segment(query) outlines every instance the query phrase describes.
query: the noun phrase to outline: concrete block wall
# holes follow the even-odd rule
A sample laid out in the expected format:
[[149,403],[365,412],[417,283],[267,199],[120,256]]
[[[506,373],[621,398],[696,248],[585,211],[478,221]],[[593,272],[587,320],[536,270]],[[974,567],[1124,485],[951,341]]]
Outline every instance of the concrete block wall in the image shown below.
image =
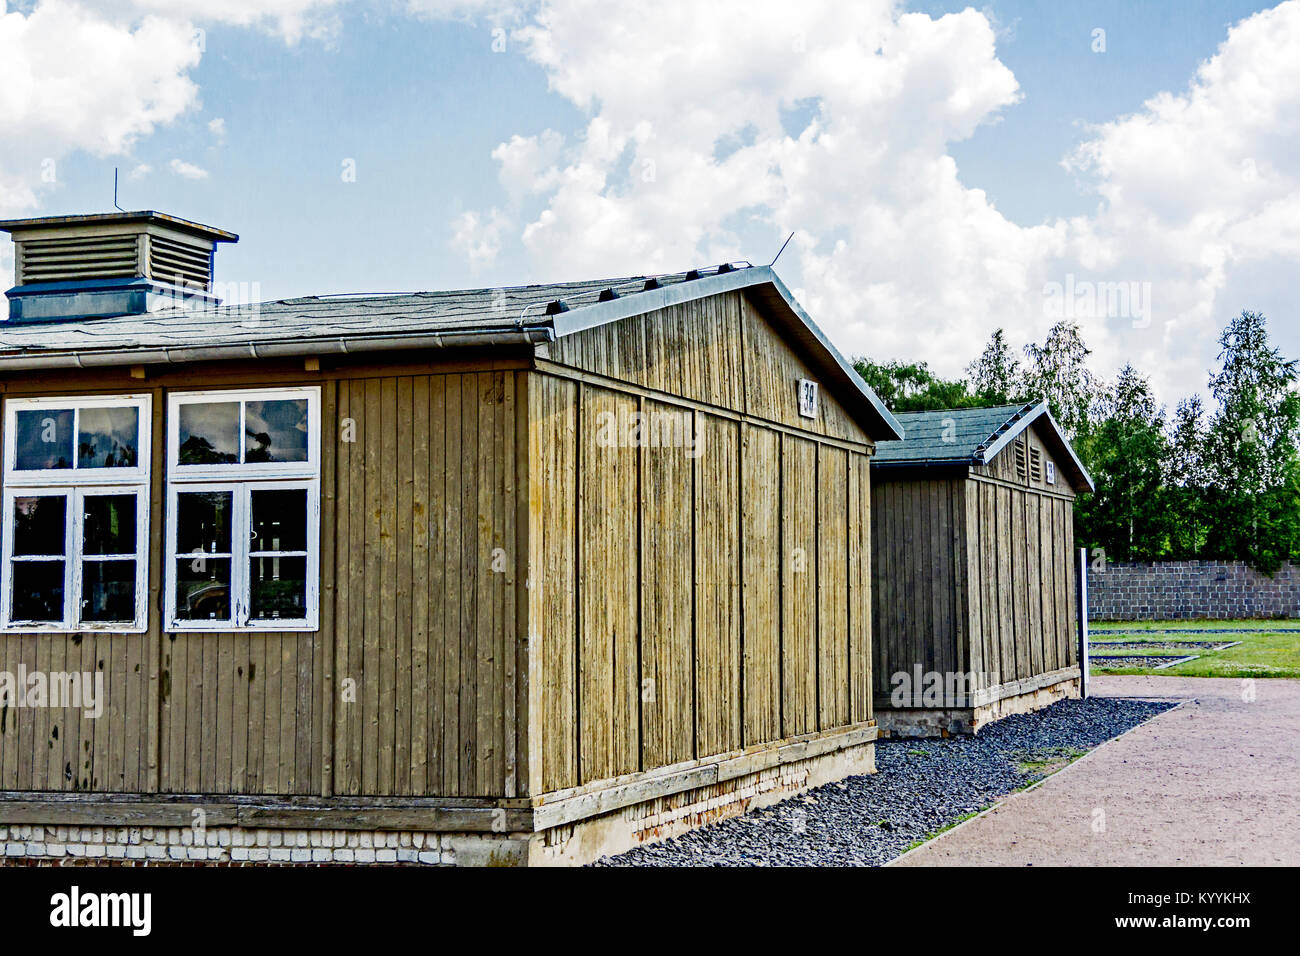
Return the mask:
[[1242,562],[1182,561],[1174,562],[1109,562],[1100,570],[1090,567],[1088,574],[1088,615],[1090,620],[1168,620],[1300,617],[1300,568],[1287,563],[1270,577]]

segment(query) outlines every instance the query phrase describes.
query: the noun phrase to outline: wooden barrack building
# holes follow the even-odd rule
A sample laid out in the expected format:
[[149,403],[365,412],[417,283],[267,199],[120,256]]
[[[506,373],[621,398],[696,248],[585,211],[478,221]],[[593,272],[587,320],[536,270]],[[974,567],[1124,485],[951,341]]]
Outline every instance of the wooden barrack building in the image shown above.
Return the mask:
[[876,715],[883,733],[910,736],[972,732],[997,717],[1040,707],[1080,690],[1073,501],[1078,493],[1092,490],[1091,480],[1044,402],[1022,405],[899,413],[906,440],[882,442],[872,463],[873,684]]
[[[105,858],[530,863],[582,862],[873,767],[869,460],[877,441],[901,437],[901,429],[768,268],[726,267],[666,276],[413,295],[310,297],[254,305],[213,303],[212,251],[235,235],[153,212],[0,222],[16,241],[17,283],[0,337],[3,439],[0,673],[15,677],[0,705],[0,830],[42,829],[41,846]],[[32,674],[60,680],[64,695],[33,699]]]

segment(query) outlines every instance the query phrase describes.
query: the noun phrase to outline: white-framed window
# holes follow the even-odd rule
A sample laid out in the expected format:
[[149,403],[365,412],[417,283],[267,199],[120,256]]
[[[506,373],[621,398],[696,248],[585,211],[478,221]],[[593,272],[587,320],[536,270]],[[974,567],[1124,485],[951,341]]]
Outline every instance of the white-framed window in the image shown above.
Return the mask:
[[151,398],[147,395],[10,399],[5,402],[3,519],[0,523],[0,628],[7,630],[140,632],[147,628],[150,446]]
[[173,394],[168,409],[168,495],[166,529],[166,628],[170,631],[217,630],[314,630],[318,627],[319,559],[320,389],[315,387]]

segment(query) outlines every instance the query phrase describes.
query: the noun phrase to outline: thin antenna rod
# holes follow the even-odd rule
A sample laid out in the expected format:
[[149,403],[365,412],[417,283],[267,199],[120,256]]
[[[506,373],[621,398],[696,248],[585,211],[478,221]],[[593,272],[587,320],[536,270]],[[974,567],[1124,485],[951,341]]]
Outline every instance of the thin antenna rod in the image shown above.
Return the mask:
[[114,172],[114,190],[113,199],[114,207],[119,211],[126,212],[118,203],[118,168],[116,166]]
[[784,251],[786,247],[793,237],[795,233],[792,231],[783,244],[777,254],[769,265],[770,269],[780,257],[780,256]]

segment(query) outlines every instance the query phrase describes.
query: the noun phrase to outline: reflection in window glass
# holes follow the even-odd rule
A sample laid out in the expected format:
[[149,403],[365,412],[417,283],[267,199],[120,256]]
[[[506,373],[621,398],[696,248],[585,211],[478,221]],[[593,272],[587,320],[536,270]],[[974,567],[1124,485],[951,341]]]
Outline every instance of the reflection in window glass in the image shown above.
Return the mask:
[[15,413],[15,470],[69,469],[73,467],[73,439],[74,413],[72,409],[39,409],[35,410],[20,410]]
[[250,603],[250,615],[253,620],[299,620],[307,617],[306,594],[306,557],[259,557],[251,560]]
[[197,492],[179,494],[177,498],[176,555],[197,553],[222,554],[231,554],[231,513],[233,505],[233,492]]
[[20,497],[14,499],[14,539],[12,552],[14,556],[44,556],[65,555],[65,519],[67,507],[67,498],[61,495],[56,496]]
[[136,550],[136,495],[87,495],[84,499],[83,555],[119,555],[134,554]]
[[13,561],[11,568],[11,620],[38,623],[61,623],[64,618],[64,587],[65,561]]
[[93,468],[135,467],[138,459],[139,425],[139,413],[136,407],[89,407],[81,409],[78,420],[78,468]]
[[175,616],[180,620],[227,620],[231,618],[230,590],[231,572],[231,561],[227,559],[217,559],[200,556],[178,559],[176,573]]
[[135,560],[83,561],[82,594],[80,620],[84,623],[127,622],[134,621],[136,614],[135,597],[136,567]]
[[251,463],[274,462],[305,462],[308,458],[308,400],[249,401],[246,405],[245,417],[246,449],[245,461]]
[[306,489],[283,490],[256,490],[251,493],[252,509],[252,537],[249,551],[256,552],[307,551],[307,502],[308,494]]
[[239,438],[240,406],[238,402],[219,403],[186,403],[178,406],[178,419],[179,436],[178,461],[180,465],[222,464],[239,463]]

